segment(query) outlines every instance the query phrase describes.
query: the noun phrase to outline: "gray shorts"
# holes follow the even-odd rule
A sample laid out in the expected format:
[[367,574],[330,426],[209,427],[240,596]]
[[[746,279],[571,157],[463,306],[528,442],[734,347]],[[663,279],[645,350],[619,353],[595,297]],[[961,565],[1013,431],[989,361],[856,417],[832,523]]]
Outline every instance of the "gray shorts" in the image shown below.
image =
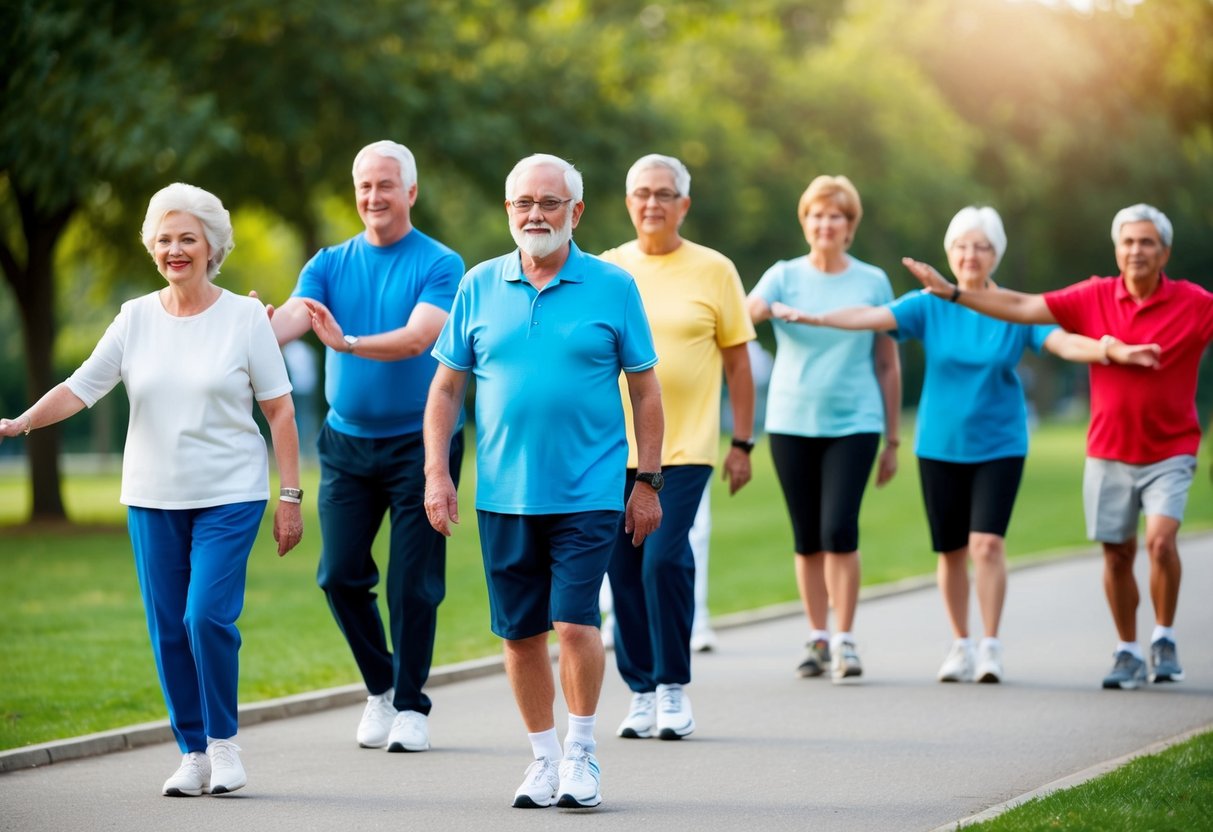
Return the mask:
[[1136,536],[1140,514],[1166,516],[1182,522],[1189,491],[1198,464],[1194,455],[1180,455],[1144,466],[1088,457],[1085,462],[1083,492],[1088,537],[1092,540],[1107,543],[1123,543]]

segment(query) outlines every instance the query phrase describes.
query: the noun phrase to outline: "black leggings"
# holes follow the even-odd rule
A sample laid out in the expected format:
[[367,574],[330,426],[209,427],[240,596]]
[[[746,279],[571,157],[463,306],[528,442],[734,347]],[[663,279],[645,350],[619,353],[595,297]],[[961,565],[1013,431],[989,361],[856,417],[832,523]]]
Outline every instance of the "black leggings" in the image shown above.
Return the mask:
[[1024,463],[1024,457],[1008,457],[976,463],[957,463],[919,458],[919,474],[932,540],[933,550],[940,553],[958,550],[967,546],[970,532],[987,533],[1005,537],[1021,480]]
[[769,438],[774,464],[786,501],[794,533],[795,552],[806,556],[821,551],[845,553],[858,550],[858,523],[861,500],[878,450],[880,435],[874,432],[837,437],[807,437],[772,433]]

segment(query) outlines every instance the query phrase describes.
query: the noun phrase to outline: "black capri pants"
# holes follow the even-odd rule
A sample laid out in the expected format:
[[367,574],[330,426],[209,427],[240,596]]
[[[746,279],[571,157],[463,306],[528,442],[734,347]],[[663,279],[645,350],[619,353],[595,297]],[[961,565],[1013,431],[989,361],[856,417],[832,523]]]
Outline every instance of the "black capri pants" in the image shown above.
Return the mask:
[[970,532],[987,533],[1005,537],[1021,480],[1025,457],[1009,457],[974,463],[955,463],[919,457],[920,481],[932,539],[933,550],[942,553],[967,547]]
[[795,550],[798,554],[807,555],[822,551],[845,553],[856,551],[859,543],[858,521],[863,494],[878,450],[880,433],[864,433],[837,437],[810,437],[771,433],[769,437],[774,464],[787,505],[793,529]]

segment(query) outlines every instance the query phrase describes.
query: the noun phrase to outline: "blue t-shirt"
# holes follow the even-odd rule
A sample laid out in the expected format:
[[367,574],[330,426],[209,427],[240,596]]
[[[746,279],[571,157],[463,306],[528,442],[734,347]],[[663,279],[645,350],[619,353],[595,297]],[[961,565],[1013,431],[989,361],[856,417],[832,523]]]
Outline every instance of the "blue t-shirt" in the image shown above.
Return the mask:
[[899,328],[892,334],[900,340],[916,338],[923,342],[925,355],[925,375],[917,417],[915,453],[920,457],[947,462],[972,463],[1001,458],[1026,456],[1028,449],[1025,396],[1016,368],[1026,348],[1039,353],[1048,335],[1058,327],[1051,325],[1026,325],[1000,321],[917,290],[902,296],[888,306]]
[[[415,228],[396,243],[382,247],[370,244],[363,233],[337,246],[322,249],[305,265],[292,296],[314,299],[328,307],[345,333],[357,336],[382,333],[405,326],[417,303],[426,303],[448,311],[464,267],[459,254]],[[438,364],[427,351],[412,358],[385,362],[327,349],[325,391],[330,408],[326,421],[336,431],[363,438],[382,438],[421,432],[427,393]]]
[[[868,331],[850,331],[786,322],[772,318],[777,348],[768,394],[765,425],[767,432],[814,437],[830,437],[884,432],[884,405],[874,366],[873,353],[875,333]],[[820,313],[846,307],[884,305],[894,297],[885,271],[850,257],[847,270],[836,274],[825,273],[812,266],[806,255],[789,261],[779,261],[766,272],[751,293],[771,304],[777,301],[809,313]]]
[[450,316],[435,345],[432,355],[454,370],[473,373],[476,381],[477,467],[477,509],[519,515],[566,513],[597,510],[622,510],[628,449],[618,373],[644,371],[658,362],[638,288],[628,272],[582,252],[572,243],[569,256],[558,275],[539,292],[523,277],[519,251],[474,266],[461,281]]

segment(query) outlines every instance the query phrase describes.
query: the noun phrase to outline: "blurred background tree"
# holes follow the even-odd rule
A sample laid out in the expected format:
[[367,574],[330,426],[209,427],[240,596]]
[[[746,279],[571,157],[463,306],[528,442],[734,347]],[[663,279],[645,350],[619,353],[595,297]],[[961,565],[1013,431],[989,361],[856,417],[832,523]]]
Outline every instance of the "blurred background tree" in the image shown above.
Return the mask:
[[[897,261],[905,253],[943,264],[942,235],[951,216],[966,203],[992,203],[1004,216],[1011,243],[999,280],[1035,292],[1115,269],[1108,232],[1114,210],[1139,200],[1157,204],[1176,224],[1170,273],[1210,285],[1213,232],[1213,3],[1208,0],[1093,0],[1071,3],[1024,0],[924,0],[910,5],[867,0],[690,0],[671,2],[584,0],[366,0],[359,4],[266,0],[154,3],[143,0],[13,0],[0,9],[0,263],[8,290],[0,292],[0,412],[11,415],[67,375],[89,352],[122,301],[160,283],[137,237],[150,193],[171,181],[187,180],[217,193],[234,212],[237,249],[219,281],[235,292],[257,289],[266,301],[281,302],[310,254],[360,230],[348,178],[354,152],[369,141],[390,136],[411,146],[420,167],[417,225],[460,251],[469,265],[513,247],[501,212],[504,175],[519,157],[538,150],[568,157],[585,173],[587,211],[577,237],[583,248],[596,252],[633,236],[622,201],[626,168],[644,152],[674,153],[692,168],[694,202],[685,233],[732,256],[750,286],[770,264],[806,250],[794,213],[801,190],[818,173],[846,173],[860,188],[866,210],[853,253],[886,269],[899,292],[914,288]],[[28,442],[34,517],[63,517],[58,476],[61,431],[46,430]],[[120,449],[126,406],[119,393],[62,428],[68,449]],[[1082,372],[1049,361],[1035,367],[1043,408],[1082,385]],[[919,357],[908,349],[906,402],[916,401]],[[1207,421],[1213,376],[1206,361],[1200,404]]]

